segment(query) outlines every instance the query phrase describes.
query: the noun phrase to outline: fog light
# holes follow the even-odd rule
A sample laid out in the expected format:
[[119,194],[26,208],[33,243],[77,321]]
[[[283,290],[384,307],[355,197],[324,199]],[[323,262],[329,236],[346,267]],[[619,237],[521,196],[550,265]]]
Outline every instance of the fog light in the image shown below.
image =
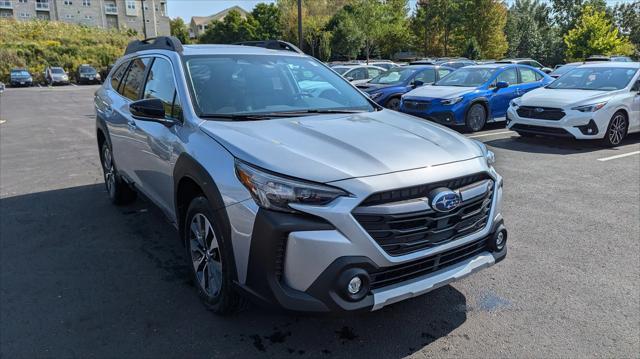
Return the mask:
[[354,277],[349,281],[347,289],[349,293],[353,295],[357,294],[360,290],[362,285],[362,280],[357,276],[355,277]]
[[496,238],[495,245],[496,243],[496,248],[497,250],[501,250],[504,248],[505,242],[505,236],[503,231],[499,232]]

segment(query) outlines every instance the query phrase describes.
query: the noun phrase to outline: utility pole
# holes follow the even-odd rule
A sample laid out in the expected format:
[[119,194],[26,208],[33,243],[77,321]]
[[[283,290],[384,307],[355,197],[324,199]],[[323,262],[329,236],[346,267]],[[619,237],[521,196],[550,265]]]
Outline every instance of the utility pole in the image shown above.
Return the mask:
[[302,29],[302,0],[297,0],[298,14],[298,34],[299,46],[298,46],[302,51],[303,46]]
[[142,8],[142,15],[143,27],[144,39],[147,39],[147,33],[146,22],[144,4],[144,0],[141,0]]

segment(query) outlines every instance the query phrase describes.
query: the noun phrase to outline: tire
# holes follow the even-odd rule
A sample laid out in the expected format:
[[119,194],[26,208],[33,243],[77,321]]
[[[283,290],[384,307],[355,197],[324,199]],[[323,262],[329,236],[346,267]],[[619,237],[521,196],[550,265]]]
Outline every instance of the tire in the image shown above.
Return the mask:
[[623,111],[619,111],[614,114],[610,120],[602,142],[605,146],[614,147],[620,145],[623,140],[626,136],[628,129],[629,123],[626,115]]
[[399,110],[400,102],[400,98],[396,97],[393,97],[386,102],[385,107],[392,110],[397,111]]
[[482,130],[486,124],[487,116],[487,111],[484,105],[480,103],[473,103],[469,108],[466,113],[465,120],[465,129],[469,132],[476,132]]
[[233,313],[237,310],[241,302],[240,297],[233,287],[232,271],[234,267],[230,241],[225,239],[216,225],[216,220],[222,220],[219,216],[215,216],[209,201],[204,196],[198,196],[191,201],[187,211],[183,237],[187,254],[188,263],[194,284],[201,299],[207,308],[218,314],[224,315]]
[[107,141],[104,141],[101,148],[100,157],[104,176],[105,184],[110,200],[117,205],[122,205],[130,203],[134,201],[136,197],[136,193],[121,177],[118,173],[113,159],[111,147]]

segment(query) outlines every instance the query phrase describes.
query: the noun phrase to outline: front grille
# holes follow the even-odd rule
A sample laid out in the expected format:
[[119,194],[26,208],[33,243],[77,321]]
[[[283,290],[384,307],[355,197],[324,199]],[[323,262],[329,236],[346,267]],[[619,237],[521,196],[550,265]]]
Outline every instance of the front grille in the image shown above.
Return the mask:
[[415,278],[434,272],[445,267],[450,266],[470,258],[484,251],[488,250],[487,243],[487,238],[483,238],[474,242],[439,253],[419,260],[390,267],[381,268],[380,270],[370,273],[371,283],[371,288],[374,289],[383,287]]
[[565,115],[564,111],[558,108],[538,107],[526,106],[522,106],[516,111],[520,117],[535,119],[548,120],[554,120],[556,121],[562,119]]
[[429,209],[414,212],[389,214],[367,213],[367,206],[399,202],[411,199],[428,197],[428,193],[435,188],[444,187],[455,189],[490,178],[487,174],[481,173],[445,181],[374,194],[367,198],[353,213],[354,217],[367,232],[389,255],[396,256],[410,253],[443,244],[479,231],[487,225],[493,196],[493,186],[485,194],[465,201],[457,208],[450,212],[442,213]]
[[535,134],[555,136],[564,137],[573,137],[571,134],[562,128],[550,127],[532,125],[520,124],[516,124],[511,127],[511,130],[519,132],[531,133]]
[[276,248],[275,247],[276,252],[275,259],[275,275],[278,281],[281,280],[284,273],[284,261],[286,248],[287,236],[285,236],[278,242]]
[[410,100],[403,100],[403,105],[405,109],[413,111],[426,111],[429,106],[429,102]]

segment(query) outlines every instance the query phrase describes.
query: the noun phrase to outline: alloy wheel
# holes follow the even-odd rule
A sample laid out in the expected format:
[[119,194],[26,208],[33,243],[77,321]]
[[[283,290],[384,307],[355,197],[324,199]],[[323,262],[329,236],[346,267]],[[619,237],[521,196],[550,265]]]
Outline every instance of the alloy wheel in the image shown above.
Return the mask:
[[475,105],[471,107],[468,114],[469,126],[473,131],[477,131],[481,130],[484,126],[485,120],[486,115],[484,107],[481,105]]
[[217,238],[210,222],[204,214],[200,213],[196,213],[191,220],[189,236],[189,243],[192,262],[198,284],[207,296],[212,297],[217,297],[222,289],[222,258]]
[[110,195],[113,197],[115,189],[115,169],[113,163],[112,155],[110,150],[108,146],[104,144],[103,149],[103,154],[102,158],[103,162],[103,168],[105,180],[105,184]]
[[613,145],[617,145],[621,143],[626,133],[626,120],[622,114],[618,114],[612,119],[608,136],[609,136],[609,140]]

